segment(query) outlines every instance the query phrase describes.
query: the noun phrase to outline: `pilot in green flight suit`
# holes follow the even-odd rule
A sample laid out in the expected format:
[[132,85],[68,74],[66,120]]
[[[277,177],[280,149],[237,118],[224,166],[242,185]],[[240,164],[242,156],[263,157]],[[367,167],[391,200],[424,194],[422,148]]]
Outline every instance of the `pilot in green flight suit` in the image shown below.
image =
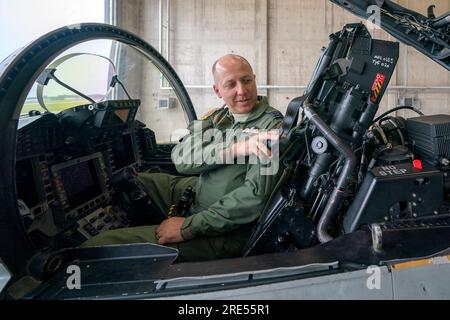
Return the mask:
[[[272,162],[268,165],[262,159],[268,159],[273,151],[267,148],[267,140],[277,140],[279,133],[267,130],[281,128],[282,116],[280,112],[269,106],[266,98],[257,96],[255,77],[249,63],[242,57],[235,55],[227,55],[215,61],[213,72],[215,83],[213,87],[217,96],[225,101],[226,107],[212,111],[201,119],[191,122],[188,128],[190,132],[173,150],[172,158],[178,172],[185,175],[196,175],[189,177],[176,176],[160,173],[140,173],[138,179],[157,207],[163,212],[168,212],[170,206],[178,201],[187,187],[192,186],[196,193],[195,201],[187,217],[171,217],[165,220],[158,226],[145,226],[109,231],[103,233],[85,242],[83,247],[116,244],[148,242],[174,247],[179,250],[178,261],[196,261],[234,257],[239,256],[249,237],[254,224],[258,219],[279,175],[278,164]],[[278,160],[274,153],[270,159]]]

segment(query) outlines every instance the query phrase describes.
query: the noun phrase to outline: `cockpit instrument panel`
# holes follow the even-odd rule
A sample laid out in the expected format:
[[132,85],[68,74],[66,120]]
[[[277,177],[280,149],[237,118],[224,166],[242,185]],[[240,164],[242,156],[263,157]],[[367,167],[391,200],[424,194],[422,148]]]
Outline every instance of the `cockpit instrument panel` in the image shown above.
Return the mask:
[[58,114],[47,113],[19,118],[17,141],[18,140],[16,171],[16,189],[21,209],[21,216],[25,227],[32,237],[38,234],[40,243],[58,235],[77,231],[81,242],[91,236],[98,234],[99,230],[107,230],[126,226],[128,222],[125,212],[117,211],[114,206],[114,196],[116,192],[111,185],[112,177],[128,167],[140,168],[146,157],[156,146],[151,130],[142,127],[141,123],[135,120],[136,113],[140,105],[140,100],[115,100],[77,106],[63,111]]

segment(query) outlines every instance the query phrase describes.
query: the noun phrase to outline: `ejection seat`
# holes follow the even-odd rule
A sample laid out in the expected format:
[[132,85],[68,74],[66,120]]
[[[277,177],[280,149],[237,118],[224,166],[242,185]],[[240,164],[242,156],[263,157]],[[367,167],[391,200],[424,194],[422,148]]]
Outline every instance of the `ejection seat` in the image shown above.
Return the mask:
[[[296,200],[295,189],[298,160],[307,148],[304,148],[305,136],[306,133],[304,124],[297,125],[300,108],[305,100],[306,95],[293,99],[289,104],[285,115],[283,121],[279,144],[280,151],[279,170],[276,184],[271,194],[265,204],[261,215],[253,229],[252,233],[242,253],[243,256],[272,252],[286,249],[286,245],[283,240],[283,236],[290,237],[277,227],[273,228],[277,219],[277,224],[282,224],[283,209],[287,206],[295,209]],[[273,239],[274,233],[281,233],[280,237]],[[308,242],[312,242],[312,239],[304,239]],[[298,221],[298,223],[305,223],[306,221]],[[269,232],[269,228],[273,229]]]

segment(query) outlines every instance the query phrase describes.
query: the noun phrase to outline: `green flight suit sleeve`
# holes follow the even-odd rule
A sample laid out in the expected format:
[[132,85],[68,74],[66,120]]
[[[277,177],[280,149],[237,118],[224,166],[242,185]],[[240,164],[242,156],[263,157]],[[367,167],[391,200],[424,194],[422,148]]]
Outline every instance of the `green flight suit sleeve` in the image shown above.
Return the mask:
[[214,128],[211,118],[206,120],[195,120],[190,123],[188,127],[190,134],[183,138],[183,139],[179,144],[175,146],[172,152],[172,160],[175,165],[178,172],[187,175],[195,175],[215,169],[223,165],[224,161],[222,157],[222,150],[228,147],[229,142],[225,141],[224,134],[219,130]]
[[[270,195],[280,175],[280,169],[275,174],[265,175],[261,174],[262,165],[258,159],[257,164],[248,164],[246,176],[243,185],[233,190],[211,205],[206,209],[186,218],[182,226],[181,230],[183,238],[187,240],[200,236],[217,236],[236,229],[242,226],[253,222],[258,219],[264,207],[266,201]],[[274,119],[268,127],[271,129],[280,127],[281,123],[280,119]]]

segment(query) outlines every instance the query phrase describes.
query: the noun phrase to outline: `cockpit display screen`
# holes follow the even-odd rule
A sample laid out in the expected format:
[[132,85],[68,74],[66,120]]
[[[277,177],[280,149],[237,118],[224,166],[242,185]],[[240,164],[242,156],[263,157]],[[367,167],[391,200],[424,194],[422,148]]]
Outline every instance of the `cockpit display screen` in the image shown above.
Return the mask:
[[120,138],[112,145],[112,149],[114,158],[115,169],[116,171],[132,164],[136,161],[134,154],[133,146],[132,141],[132,135],[128,133],[129,134],[125,134]]
[[102,191],[93,159],[79,163],[63,168],[58,172],[70,207],[75,208],[100,195]]
[[38,192],[36,186],[35,175],[33,174],[33,170],[32,163],[30,159],[25,159],[27,160],[18,161],[16,165],[16,182],[17,188],[18,198],[23,200],[29,208],[36,206],[39,202],[39,197]]

